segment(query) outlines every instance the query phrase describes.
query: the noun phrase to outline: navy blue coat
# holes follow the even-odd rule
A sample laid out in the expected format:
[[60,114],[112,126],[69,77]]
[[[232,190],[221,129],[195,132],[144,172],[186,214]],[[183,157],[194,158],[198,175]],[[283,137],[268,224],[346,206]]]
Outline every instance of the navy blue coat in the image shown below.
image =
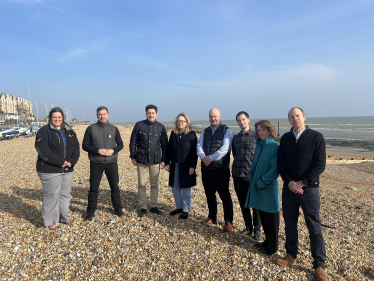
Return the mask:
[[[176,159],[178,159],[179,174],[180,186],[182,188],[188,188],[196,185],[196,169],[197,161],[198,157],[196,152],[197,140],[196,133],[192,131],[186,134],[183,134],[181,139],[179,139],[179,135],[175,134],[172,130],[166,152],[166,157],[165,164],[170,166],[169,182],[169,186],[173,187],[174,183],[174,176]],[[193,175],[189,175],[189,169],[194,167],[195,171]]]

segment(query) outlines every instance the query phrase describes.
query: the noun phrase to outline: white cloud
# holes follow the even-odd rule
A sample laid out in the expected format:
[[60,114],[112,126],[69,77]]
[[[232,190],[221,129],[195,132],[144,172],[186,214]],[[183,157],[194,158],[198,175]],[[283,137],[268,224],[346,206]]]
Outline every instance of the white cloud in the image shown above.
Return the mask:
[[80,59],[84,57],[87,52],[83,49],[79,48],[76,48],[61,56],[60,57],[57,61],[60,62],[66,62],[70,60],[76,59]]
[[337,71],[334,69],[323,65],[317,64],[305,64],[301,65],[293,65],[279,66],[267,72],[261,74],[267,76],[270,78],[276,78],[278,77],[282,79],[301,79],[305,81],[310,81],[312,80],[316,82],[319,81],[321,82],[334,80],[332,79],[337,76]]
[[7,1],[12,3],[27,4],[39,4],[44,6],[44,2],[41,0],[9,0]]
[[338,74],[338,71],[330,67],[319,64],[301,64],[299,65],[286,65],[276,66],[264,71],[257,71],[249,70],[238,76],[225,79],[218,81],[179,81],[175,86],[183,87],[204,88],[205,90],[226,93],[231,91],[242,92],[255,91],[259,92],[272,93],[293,91],[297,89],[318,87],[327,83],[331,83]]
[[372,5],[374,3],[369,0],[364,0],[360,1],[358,0],[356,1],[349,1],[340,5],[333,5],[327,6],[320,10],[307,14],[302,15],[298,18],[293,19],[279,23],[276,28],[277,31],[288,31],[300,29],[316,25],[323,24],[327,22],[333,21],[346,16],[356,13],[362,9],[366,9],[368,5]]
[[136,64],[144,66],[153,67],[157,68],[171,71],[175,72],[179,72],[178,71],[172,68],[156,59],[151,58],[146,56],[128,55],[125,58],[126,61]]
[[66,62],[73,60],[82,59],[95,53],[102,51],[105,47],[107,43],[107,39],[106,41],[105,39],[100,41],[92,43],[86,48],[75,48],[64,54],[57,54],[57,62],[63,63]]
[[64,12],[61,9],[51,6],[45,4],[44,1],[40,0],[8,0],[8,2],[20,4],[24,4],[33,5],[37,4],[48,8],[62,13]]

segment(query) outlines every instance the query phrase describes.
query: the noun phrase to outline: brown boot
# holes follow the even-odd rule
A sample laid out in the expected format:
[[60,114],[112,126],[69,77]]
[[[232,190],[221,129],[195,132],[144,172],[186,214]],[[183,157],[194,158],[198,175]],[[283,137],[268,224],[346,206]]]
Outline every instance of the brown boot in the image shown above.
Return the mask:
[[208,218],[203,221],[202,222],[203,225],[211,225],[216,224],[216,221],[215,221],[208,217]]
[[224,228],[224,232],[232,232],[233,231],[233,227],[232,223],[228,222],[224,223],[226,224]]
[[286,256],[280,259],[277,259],[277,263],[282,266],[292,265],[296,265],[296,263],[297,259],[294,259],[291,255],[287,254]]
[[326,274],[323,268],[320,267],[315,269],[315,273],[316,281],[328,281],[327,275]]

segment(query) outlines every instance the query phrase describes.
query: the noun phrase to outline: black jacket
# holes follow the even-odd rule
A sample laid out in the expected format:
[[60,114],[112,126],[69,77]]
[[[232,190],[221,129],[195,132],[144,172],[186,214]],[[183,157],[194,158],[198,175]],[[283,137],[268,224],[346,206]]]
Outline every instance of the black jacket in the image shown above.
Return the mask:
[[[37,172],[48,173],[63,173],[72,172],[79,158],[80,154],[79,142],[74,131],[67,125],[64,134],[66,141],[66,152],[64,149],[64,142],[60,131],[54,128],[52,125],[48,124],[39,129],[37,135],[36,134],[35,146],[38,156],[36,166]],[[65,161],[71,162],[72,167],[62,167]]]
[[140,121],[136,123],[131,135],[130,142],[130,158],[135,159],[138,163],[145,164],[158,164],[165,161],[165,157],[168,140],[167,134],[164,125],[156,121],[154,122],[150,122],[146,119],[147,120]]
[[286,187],[290,181],[302,181],[308,187],[319,187],[320,179],[319,181],[319,176],[324,171],[326,164],[326,150],[324,138],[322,134],[307,127],[306,128],[297,141],[293,133],[293,129],[291,128],[290,132],[283,135],[280,142],[277,159],[277,164],[279,172],[284,182]]
[[178,161],[179,173],[179,182],[181,188],[188,188],[196,185],[196,170],[193,175],[189,175],[189,169],[192,168],[196,169],[198,157],[196,153],[197,139],[195,132],[192,131],[186,134],[183,134],[181,138],[179,138],[179,135],[172,132],[170,136],[168,145],[167,147],[165,164],[170,166],[169,182],[169,186],[173,187],[174,183],[175,165],[176,161]]
[[[118,152],[123,149],[124,145],[118,128],[108,122],[104,123],[97,121],[97,123],[92,124],[86,129],[82,145],[83,150],[88,152],[88,156],[91,163],[104,163],[117,162],[118,158]],[[103,156],[98,153],[99,149],[113,149],[114,151],[113,155],[109,156]]]

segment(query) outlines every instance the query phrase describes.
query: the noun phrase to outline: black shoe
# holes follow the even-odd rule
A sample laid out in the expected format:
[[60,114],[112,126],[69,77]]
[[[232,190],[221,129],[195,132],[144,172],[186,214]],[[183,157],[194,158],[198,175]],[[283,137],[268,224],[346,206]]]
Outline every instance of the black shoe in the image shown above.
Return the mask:
[[254,246],[258,248],[264,248],[264,246],[262,242],[257,242],[257,244],[256,242]]
[[270,255],[272,254],[270,254],[263,248],[259,248],[259,252],[263,254]]
[[188,219],[188,212],[182,212],[180,216],[179,215],[179,219]]
[[157,207],[154,207],[150,209],[151,212],[157,214],[162,214],[162,210],[161,212]]
[[141,210],[139,214],[140,218],[141,217],[147,216],[147,209],[141,209]]
[[253,238],[256,242],[261,242],[261,231],[257,231],[255,230]]
[[94,215],[95,214],[89,214],[91,213],[85,215],[87,216],[84,217],[84,221],[91,221]]
[[252,235],[252,231],[247,227],[245,229],[239,232],[240,233],[238,234],[245,235],[251,236]]
[[183,212],[183,211],[182,207],[181,209],[176,209],[170,212],[170,215],[173,216],[175,215]]
[[118,212],[115,212],[116,216],[120,217],[124,216],[124,214],[122,210]]

